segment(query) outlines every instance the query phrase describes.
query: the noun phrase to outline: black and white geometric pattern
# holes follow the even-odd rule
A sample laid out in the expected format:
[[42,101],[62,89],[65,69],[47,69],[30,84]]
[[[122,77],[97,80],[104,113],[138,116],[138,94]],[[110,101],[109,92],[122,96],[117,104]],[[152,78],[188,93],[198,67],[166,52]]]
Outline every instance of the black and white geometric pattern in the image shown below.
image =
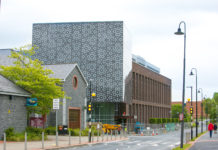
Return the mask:
[[96,91],[96,97],[92,100],[99,102],[120,102],[124,101],[125,85],[125,79],[130,73],[132,65],[131,50],[128,43],[130,41],[124,41],[124,33],[126,34],[124,26],[122,21],[114,21],[110,22],[88,22],[66,23],[49,23],[33,24],[33,44],[39,47],[34,57],[44,62],[44,64],[56,64],[77,63],[88,82],[92,78],[92,91]]

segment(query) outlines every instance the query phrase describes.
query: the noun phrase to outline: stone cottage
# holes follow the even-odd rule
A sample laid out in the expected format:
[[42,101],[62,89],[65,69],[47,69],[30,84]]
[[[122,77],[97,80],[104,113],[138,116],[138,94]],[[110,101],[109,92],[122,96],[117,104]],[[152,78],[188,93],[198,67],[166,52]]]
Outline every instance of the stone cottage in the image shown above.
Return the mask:
[[12,127],[16,130],[14,131],[20,132],[24,131],[27,125],[27,116],[26,103],[26,99],[31,96],[31,94],[23,89],[16,85],[12,82],[1,75],[0,76],[0,138],[2,137],[4,130],[10,127]]
[[[73,129],[78,128],[82,128],[82,129],[86,127],[86,121],[87,117],[86,106],[87,102],[86,95],[86,89],[88,85],[88,84],[77,64],[59,64],[57,65],[44,65],[44,67],[53,71],[55,73],[50,76],[52,77],[61,79],[63,82],[63,89],[65,93],[66,97],[70,97],[70,99],[66,98],[62,99],[60,99],[60,104],[58,112],[58,125],[63,125],[68,126],[68,127]],[[47,117],[47,126],[55,126],[56,124],[56,114],[54,109]]]

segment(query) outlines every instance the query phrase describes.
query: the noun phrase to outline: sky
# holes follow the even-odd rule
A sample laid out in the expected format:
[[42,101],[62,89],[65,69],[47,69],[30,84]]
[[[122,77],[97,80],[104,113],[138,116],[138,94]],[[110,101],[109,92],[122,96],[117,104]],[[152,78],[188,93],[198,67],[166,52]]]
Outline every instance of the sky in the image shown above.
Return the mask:
[[[196,68],[197,72],[198,88],[202,88],[203,94],[198,93],[198,101],[203,97],[212,98],[214,92],[218,92],[218,62],[217,58],[218,54],[218,0],[58,0],[1,0],[0,17],[0,49],[9,48],[17,48],[27,44],[31,44],[32,40],[32,23],[39,23],[62,22],[76,22],[99,21],[123,21],[131,36],[132,53],[140,56],[150,63],[160,68],[161,75],[168,77],[172,80],[172,101],[182,101],[183,71],[184,47],[184,36],[179,36],[174,34],[177,30],[180,22],[185,20],[186,26],[186,78],[185,82],[186,86],[193,86],[193,100],[195,100],[196,90],[196,76],[190,76],[189,74],[192,68]],[[190,98],[191,92],[190,88],[185,88],[185,99]],[[184,31],[184,26],[182,23],[181,30]]]

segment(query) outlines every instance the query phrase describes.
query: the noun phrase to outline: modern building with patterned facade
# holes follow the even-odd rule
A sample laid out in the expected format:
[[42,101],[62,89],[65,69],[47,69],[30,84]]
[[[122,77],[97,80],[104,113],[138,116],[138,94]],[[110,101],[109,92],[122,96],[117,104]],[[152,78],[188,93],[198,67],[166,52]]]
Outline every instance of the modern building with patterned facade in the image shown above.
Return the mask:
[[65,23],[39,23],[33,24],[33,28],[32,43],[38,47],[38,49],[34,57],[44,62],[45,65],[54,64],[58,64],[77,63],[89,83],[89,87],[87,90],[87,97],[90,101],[90,90],[96,92],[96,97],[92,99],[94,108],[92,117],[93,121],[100,121],[106,123],[114,123],[114,116],[119,116],[126,108],[126,104],[131,102],[132,95],[131,84],[132,57],[131,54],[131,42],[129,39],[128,33],[124,25],[123,21],[113,21],[109,22],[87,22]]
[[134,119],[130,119],[130,123],[140,122],[141,123],[145,123],[145,124],[149,123],[149,118],[168,118],[170,117],[171,105],[171,80],[162,75],[158,73],[153,71],[156,67],[152,69],[143,65],[139,63],[135,62],[134,58],[132,64],[132,102],[129,106],[128,113],[131,116],[135,116]]

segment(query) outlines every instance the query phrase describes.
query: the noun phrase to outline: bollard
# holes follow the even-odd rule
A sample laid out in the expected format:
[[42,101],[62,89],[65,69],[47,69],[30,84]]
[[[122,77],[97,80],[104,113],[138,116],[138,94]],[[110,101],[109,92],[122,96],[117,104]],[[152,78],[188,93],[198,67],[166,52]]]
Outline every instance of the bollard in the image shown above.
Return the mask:
[[58,131],[56,131],[56,146],[58,146]]
[[98,133],[97,138],[97,142],[99,142],[99,130],[98,128],[98,132],[97,135]]
[[42,149],[44,149],[44,132],[42,132]]
[[102,143],[104,140],[104,131],[102,131],[102,136],[101,134],[102,138]]
[[25,131],[25,144],[24,142],[25,146],[24,144],[24,149],[27,150],[27,133]]
[[115,130],[115,142],[116,140],[116,136],[117,130]]
[[3,150],[6,150],[6,133],[4,133],[4,143]]
[[81,144],[81,131],[80,129],[79,136],[79,144]]
[[69,130],[69,145],[71,145],[71,130]]
[[94,142],[94,130],[92,133],[92,142]]
[[112,129],[111,131],[111,141],[112,139]]
[[122,138],[122,131],[120,129],[120,141]]
[[125,138],[127,138],[127,131],[125,131]]

